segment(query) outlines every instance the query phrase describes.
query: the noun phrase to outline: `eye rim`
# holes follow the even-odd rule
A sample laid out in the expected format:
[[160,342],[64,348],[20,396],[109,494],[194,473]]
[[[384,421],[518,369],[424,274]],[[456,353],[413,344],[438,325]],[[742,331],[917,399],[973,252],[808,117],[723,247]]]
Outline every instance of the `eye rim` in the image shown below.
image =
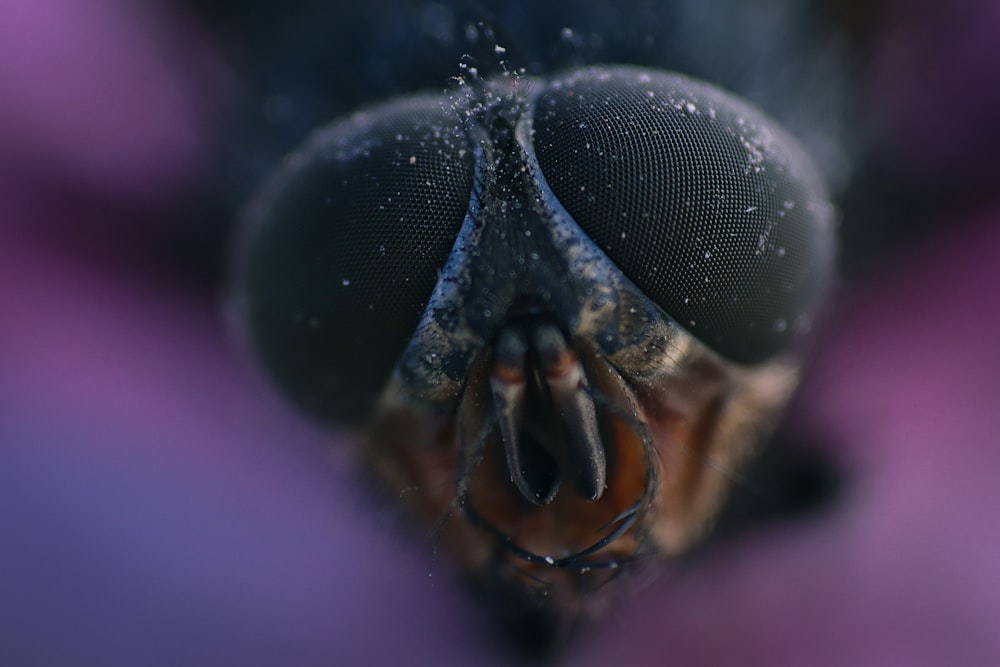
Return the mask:
[[[270,173],[242,211],[230,253],[226,314],[236,331],[239,343],[294,404],[317,417],[345,425],[357,425],[367,417],[415,330],[443,266],[466,219],[473,186],[473,150],[461,125],[461,100],[452,95],[428,92],[396,97],[335,120],[314,131]],[[339,179],[355,165],[360,143],[381,141],[391,153],[393,140],[400,141],[385,128],[409,120],[413,136],[439,129],[438,144],[417,157],[417,165],[436,148],[440,151],[451,140],[454,153],[441,158],[441,169],[450,168],[465,185],[448,194],[460,204],[461,214],[446,223],[451,232],[439,234],[437,254],[424,262],[424,287],[422,299],[410,309],[408,326],[397,327],[391,351],[384,344],[371,346],[371,336],[362,336],[365,357],[384,361],[373,373],[353,361],[350,354],[340,354],[340,369],[330,371],[331,360],[318,361],[316,352],[294,353],[291,347],[267,341],[267,314],[260,313],[263,278],[252,274],[264,272],[258,258],[268,231],[283,227],[279,212],[283,200],[292,200],[307,178],[326,169]],[[355,222],[354,225],[377,224],[387,227],[401,224],[386,218],[375,223]],[[317,259],[310,248],[299,258],[302,263]],[[434,200],[440,200],[446,187],[437,187]],[[378,177],[392,181],[392,172],[387,170]],[[307,370],[320,365],[325,371]],[[371,176],[354,174],[357,180]],[[371,320],[377,327],[382,319]],[[405,167],[415,166],[408,160]]]
[[[805,337],[835,287],[837,248],[836,233],[839,217],[819,170],[796,139],[765,113],[741,98],[712,84],[677,72],[629,65],[595,65],[558,72],[532,88],[527,111],[521,121],[528,127],[524,135],[531,138],[522,143],[535,168],[535,176],[582,232],[664,316],[684,329],[728,361],[741,365],[753,366],[785,353],[801,351]],[[540,133],[537,126],[543,97],[556,91],[571,89],[579,82],[603,84],[607,82],[619,85],[611,90],[619,92],[629,86],[654,84],[658,78],[661,84],[671,82],[702,98],[708,98],[724,111],[721,115],[739,118],[769,136],[768,157],[778,163],[775,170],[779,175],[792,172],[786,179],[800,188],[806,203],[802,208],[809,210],[808,233],[802,236],[811,262],[802,262],[811,280],[807,289],[803,289],[794,317],[765,318],[776,327],[766,332],[759,325],[755,331],[760,339],[754,347],[729,344],[704,326],[705,317],[691,318],[652,297],[647,285],[619,262],[580,220],[564,199],[565,192],[559,192],[546,177],[539,151]],[[780,320],[785,325],[779,330],[776,326]]]

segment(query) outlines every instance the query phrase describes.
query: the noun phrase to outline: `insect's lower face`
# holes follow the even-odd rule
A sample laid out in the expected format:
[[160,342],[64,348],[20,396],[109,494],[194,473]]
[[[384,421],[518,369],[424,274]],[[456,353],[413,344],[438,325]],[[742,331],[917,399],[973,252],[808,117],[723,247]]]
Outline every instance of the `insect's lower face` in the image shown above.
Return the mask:
[[291,160],[252,207],[243,246],[236,298],[264,361],[287,390],[313,411],[364,426],[367,459],[404,505],[444,542],[467,571],[490,586],[507,586],[567,610],[633,560],[685,550],[708,526],[736,466],[779,412],[796,382],[795,342],[805,330],[830,280],[833,246],[830,211],[813,170],[794,143],[763,116],[719,90],[675,75],[627,68],[592,68],[544,82],[487,85],[472,94],[445,98],[417,97],[389,104],[325,130]]
[[[526,601],[575,612],[586,605],[587,596],[639,558],[681,552],[700,536],[713,518],[735,470],[787,397],[797,378],[794,368],[781,361],[749,373],[728,369],[694,340],[659,348],[658,372],[639,378],[625,378],[614,362],[583,340],[576,340],[567,363],[551,373],[536,348],[530,348],[524,363],[511,367],[494,346],[477,359],[453,404],[423,403],[409,388],[393,382],[380,403],[368,440],[368,454],[373,465],[407,505],[430,526],[469,572],[488,587],[519,586]],[[565,379],[573,383],[570,388],[555,386]]]

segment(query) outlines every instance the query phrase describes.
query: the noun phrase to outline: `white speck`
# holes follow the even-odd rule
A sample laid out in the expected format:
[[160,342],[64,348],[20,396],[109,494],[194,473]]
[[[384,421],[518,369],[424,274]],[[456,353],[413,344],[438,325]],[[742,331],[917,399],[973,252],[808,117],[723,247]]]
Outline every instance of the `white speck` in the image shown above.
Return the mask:
[[711,252],[709,251],[705,251],[704,256],[705,259],[709,259],[711,256]]
[[555,564],[555,560],[554,558],[550,556],[545,556],[547,557],[544,557],[545,562],[550,565],[554,565]]
[[697,109],[697,108],[693,103],[689,102],[687,102],[685,106],[686,111],[691,114],[694,114]]
[[776,254],[778,257],[782,257],[786,254],[786,249],[783,247],[778,247],[776,250]]
[[505,48],[499,45],[495,45],[494,47],[494,51],[497,55],[502,54],[506,52]]
[[411,165],[415,165],[417,161],[416,156],[410,156],[409,160],[409,164]]
[[784,200],[783,205],[785,209],[790,210],[794,208],[795,206],[795,202],[793,201],[785,201]]
[[745,209],[745,213],[750,213],[755,211],[759,208],[756,206],[751,206]]
[[346,279],[346,278],[341,281],[342,286],[349,286],[351,283],[350,279]]

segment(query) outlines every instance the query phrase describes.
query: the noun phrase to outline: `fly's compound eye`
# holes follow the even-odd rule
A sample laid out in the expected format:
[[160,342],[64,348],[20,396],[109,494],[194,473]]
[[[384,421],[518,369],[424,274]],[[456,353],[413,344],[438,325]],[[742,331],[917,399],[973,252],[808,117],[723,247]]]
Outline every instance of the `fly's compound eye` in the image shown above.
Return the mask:
[[304,148],[291,156],[249,209],[247,226],[238,251],[235,303],[268,370],[299,403],[320,415],[350,421],[361,418],[387,381],[394,365],[412,335],[466,215],[472,186],[472,155],[445,97],[412,97],[378,107],[319,131]]
[[535,100],[533,146],[541,172],[557,199],[577,223],[648,297],[672,318],[726,358],[739,363],[757,363],[784,349],[806,328],[830,281],[835,243],[831,211],[818,175],[794,143],[775,124],[742,102],[713,87],[674,74],[630,68],[588,68],[551,81]]

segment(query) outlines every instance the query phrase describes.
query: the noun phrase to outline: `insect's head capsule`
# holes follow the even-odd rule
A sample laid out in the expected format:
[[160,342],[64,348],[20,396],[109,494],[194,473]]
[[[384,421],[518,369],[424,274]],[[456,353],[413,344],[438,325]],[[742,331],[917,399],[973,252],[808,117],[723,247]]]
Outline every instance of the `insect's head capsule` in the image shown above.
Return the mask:
[[440,537],[467,571],[489,586],[542,597],[558,611],[568,609],[622,566],[646,554],[681,552],[701,534],[719,506],[729,475],[783,407],[797,380],[798,348],[832,282],[835,242],[832,210],[817,172],[796,142],[759,111],[715,87],[672,73],[628,67],[589,67],[546,79],[503,79],[466,94],[412,96],[383,104],[323,128],[290,157],[252,203],[241,237],[234,301],[269,372],[297,402],[316,413],[362,429],[367,459],[389,488],[412,490],[399,499],[427,525],[442,525]]

